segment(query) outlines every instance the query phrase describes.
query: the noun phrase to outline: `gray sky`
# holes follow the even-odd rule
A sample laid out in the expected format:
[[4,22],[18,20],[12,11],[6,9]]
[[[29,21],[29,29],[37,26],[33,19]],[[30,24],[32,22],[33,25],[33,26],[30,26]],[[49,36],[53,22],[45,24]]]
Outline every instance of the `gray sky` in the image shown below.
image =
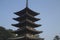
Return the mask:
[[[42,30],[43,32],[43,33],[39,35],[44,38],[46,39],[44,40],[53,40],[54,36],[56,35],[60,35],[60,0],[29,0],[29,8],[41,14],[36,17],[41,18],[41,20],[36,22],[38,23],[36,24],[42,24],[42,26],[36,29],[38,30]],[[15,18],[19,16],[17,16],[13,13],[21,10],[25,8],[25,0],[0,0],[0,26],[2,26],[8,29],[14,29],[15,31],[16,28],[10,25],[13,24],[18,23],[18,22],[13,20],[12,18]]]

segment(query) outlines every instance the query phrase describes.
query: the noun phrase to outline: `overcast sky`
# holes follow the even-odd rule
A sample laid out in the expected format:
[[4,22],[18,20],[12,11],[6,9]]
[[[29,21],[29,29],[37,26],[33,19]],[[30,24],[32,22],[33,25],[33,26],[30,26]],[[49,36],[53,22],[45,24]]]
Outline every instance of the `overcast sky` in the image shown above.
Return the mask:
[[[32,10],[37,12],[41,14],[36,17],[41,18],[41,20],[36,22],[38,24],[42,24],[42,26],[37,28],[37,30],[41,30],[40,31],[42,30],[43,32],[44,33],[40,34],[40,37],[44,38],[46,40],[53,40],[54,36],[56,35],[60,35],[60,0],[29,0],[29,8],[32,9]],[[10,25],[12,24],[14,24],[19,23],[11,18],[14,18],[19,17],[13,13],[21,10],[24,9],[26,5],[24,4],[26,4],[26,0],[0,0],[0,26],[2,26],[8,29],[11,29],[16,30],[16,28],[12,26]]]

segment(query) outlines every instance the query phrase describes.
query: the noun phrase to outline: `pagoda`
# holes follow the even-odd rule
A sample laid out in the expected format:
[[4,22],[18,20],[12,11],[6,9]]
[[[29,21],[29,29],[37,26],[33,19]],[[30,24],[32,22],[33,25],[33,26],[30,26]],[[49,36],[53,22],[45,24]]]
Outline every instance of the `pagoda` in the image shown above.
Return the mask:
[[41,20],[39,18],[35,18],[35,16],[39,15],[39,13],[32,11],[28,6],[28,0],[26,0],[26,7],[22,10],[18,12],[16,12],[14,13],[20,17],[14,18],[13,19],[15,20],[19,22],[20,23],[14,24],[11,25],[16,27],[20,28],[13,32],[18,35],[15,37],[17,38],[11,38],[9,39],[18,40],[45,40],[43,38],[39,38],[37,35],[40,33],[42,33],[42,31],[38,31],[34,28],[41,26],[41,25],[34,23],[39,20]]

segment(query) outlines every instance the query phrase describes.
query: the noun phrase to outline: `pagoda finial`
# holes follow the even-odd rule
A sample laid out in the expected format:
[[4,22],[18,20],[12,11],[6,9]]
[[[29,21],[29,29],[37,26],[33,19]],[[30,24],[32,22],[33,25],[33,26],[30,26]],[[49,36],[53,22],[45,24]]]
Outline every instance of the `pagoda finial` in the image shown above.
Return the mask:
[[26,0],[26,7],[28,7],[28,0]]

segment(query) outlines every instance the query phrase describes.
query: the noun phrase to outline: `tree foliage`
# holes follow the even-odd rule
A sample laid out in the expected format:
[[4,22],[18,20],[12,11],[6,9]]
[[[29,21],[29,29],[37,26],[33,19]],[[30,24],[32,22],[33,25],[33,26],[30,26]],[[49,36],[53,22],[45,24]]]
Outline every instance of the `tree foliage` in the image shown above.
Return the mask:
[[60,38],[57,34],[54,38],[54,40],[60,40]]
[[10,29],[8,30],[1,26],[0,27],[0,40],[8,40],[8,38],[13,37],[14,37],[14,34],[12,34],[12,31],[14,31]]

